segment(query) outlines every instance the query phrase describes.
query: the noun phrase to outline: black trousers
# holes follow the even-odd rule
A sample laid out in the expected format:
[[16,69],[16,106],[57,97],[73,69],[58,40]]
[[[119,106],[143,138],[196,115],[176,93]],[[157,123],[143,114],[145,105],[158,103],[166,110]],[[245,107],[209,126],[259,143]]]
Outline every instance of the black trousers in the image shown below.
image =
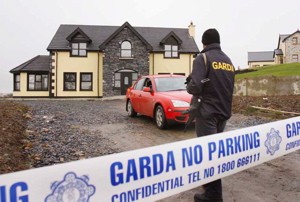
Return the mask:
[[[197,115],[196,120],[196,132],[198,137],[201,137],[209,135],[218,133],[223,132],[226,124],[226,120],[217,117],[213,117],[206,119],[203,118]],[[222,184],[221,179],[203,185],[204,190],[205,190],[204,194],[209,198],[216,199],[222,199]]]

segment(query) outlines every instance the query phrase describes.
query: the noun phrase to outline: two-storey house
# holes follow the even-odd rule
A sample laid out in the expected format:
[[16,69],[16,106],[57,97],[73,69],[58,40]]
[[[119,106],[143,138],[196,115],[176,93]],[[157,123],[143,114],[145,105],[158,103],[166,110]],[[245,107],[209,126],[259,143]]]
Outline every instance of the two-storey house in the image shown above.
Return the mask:
[[280,34],[278,39],[277,48],[273,51],[248,52],[248,64],[249,68],[253,67],[268,66],[266,65],[280,64],[289,63],[300,62],[300,32],[298,29],[297,31],[291,34]]
[[13,97],[52,97],[56,98],[63,97],[101,97],[119,95],[124,95],[127,89],[142,75],[155,74],[177,74],[188,75],[192,69],[192,65],[195,55],[200,52],[195,41],[195,26],[192,22],[187,28],[132,27],[127,21],[121,26],[104,26],[82,25],[61,25],[55,34],[48,47],[49,55],[45,56],[37,56],[13,69],[10,71],[14,76],[14,86]]
[[298,62],[300,61],[300,32],[298,29],[297,31],[289,35],[279,35],[278,46],[277,44],[277,49],[274,50],[274,55],[276,65],[277,64],[289,63]]

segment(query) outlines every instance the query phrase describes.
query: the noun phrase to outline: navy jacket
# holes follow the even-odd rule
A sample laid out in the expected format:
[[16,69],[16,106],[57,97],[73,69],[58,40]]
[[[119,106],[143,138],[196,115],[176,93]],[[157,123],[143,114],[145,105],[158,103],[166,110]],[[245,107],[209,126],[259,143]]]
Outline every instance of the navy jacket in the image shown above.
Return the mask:
[[[190,75],[192,82],[188,83],[188,89],[190,89],[188,92],[196,96],[202,96],[201,105],[199,109],[199,113],[201,117],[208,118],[214,116],[227,120],[231,117],[232,100],[234,87],[234,78],[235,72],[234,67],[230,59],[221,49],[220,44],[215,43],[209,45],[204,48],[201,52],[206,54],[207,62],[207,66],[205,66],[203,55],[199,54],[195,59],[193,63],[193,69]],[[206,78],[210,78],[210,82],[202,83],[201,81]],[[192,85],[193,82],[196,85]]]

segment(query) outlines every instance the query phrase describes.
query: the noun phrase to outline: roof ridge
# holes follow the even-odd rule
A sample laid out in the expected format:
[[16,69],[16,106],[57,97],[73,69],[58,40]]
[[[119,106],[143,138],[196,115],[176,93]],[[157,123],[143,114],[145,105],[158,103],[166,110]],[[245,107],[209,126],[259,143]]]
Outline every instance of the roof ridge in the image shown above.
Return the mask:
[[[120,25],[97,25],[81,24],[60,24],[60,26],[82,26],[97,27],[120,27],[123,25],[118,26]],[[134,28],[150,28],[165,29],[179,29],[186,30],[189,28],[175,27],[161,27],[153,26],[155,27],[149,26],[131,26]]]

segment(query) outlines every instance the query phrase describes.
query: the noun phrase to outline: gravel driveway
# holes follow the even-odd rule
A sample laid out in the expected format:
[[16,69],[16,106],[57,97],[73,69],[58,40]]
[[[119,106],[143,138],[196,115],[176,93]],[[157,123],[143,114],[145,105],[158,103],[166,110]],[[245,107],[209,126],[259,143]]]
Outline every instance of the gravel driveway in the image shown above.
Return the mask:
[[[151,119],[143,116],[132,118],[127,116],[124,99],[117,99],[115,100],[41,100],[36,101],[28,100],[19,102],[28,105],[31,109],[31,119],[28,123],[28,127],[27,132],[29,140],[25,144],[26,151],[32,161],[31,166],[38,167],[105,155],[125,151],[168,143],[196,137],[193,126],[185,134],[183,131],[183,125],[177,125],[167,130],[159,130]],[[256,201],[279,201],[296,202],[300,197],[300,152],[298,151],[270,162],[255,167],[223,179],[224,195],[224,201],[251,202]],[[244,127],[256,125],[268,122],[268,120],[255,117],[246,117],[242,115],[235,114],[228,122],[226,130],[231,130]],[[195,190],[191,190],[160,201],[162,202],[185,202],[192,201]]]

